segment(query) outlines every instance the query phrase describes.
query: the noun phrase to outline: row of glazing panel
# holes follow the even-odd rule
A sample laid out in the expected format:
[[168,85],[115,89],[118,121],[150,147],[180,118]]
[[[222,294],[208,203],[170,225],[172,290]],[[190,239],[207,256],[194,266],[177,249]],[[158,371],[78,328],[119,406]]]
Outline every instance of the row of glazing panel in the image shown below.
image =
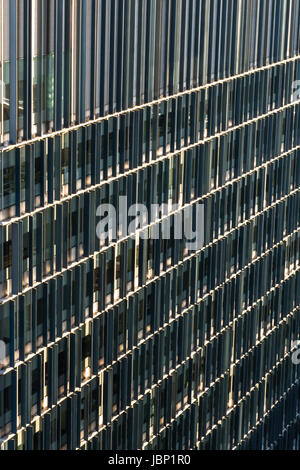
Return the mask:
[[[180,151],[181,147],[195,146],[199,140],[204,140],[221,133],[221,153],[218,161],[222,168],[228,167],[226,160],[230,156],[229,143],[237,139],[246,145],[253,133],[262,136],[270,124],[274,131],[266,141],[280,153],[280,146],[284,138],[283,151],[289,148],[290,136],[297,146],[300,124],[298,107],[294,105],[293,84],[300,79],[300,60],[296,60],[278,66],[193,92],[111,118],[29,144],[1,152],[0,157],[0,221],[7,221],[53,203],[78,192],[103,183],[107,178],[114,178],[119,181],[131,171],[136,171],[146,163],[153,165],[157,159],[164,159],[173,152]],[[244,171],[248,171],[265,160],[254,151],[253,159],[248,158],[249,149],[241,150],[236,158],[242,160],[239,164]],[[232,177],[239,177],[239,172],[233,174],[229,172],[225,179],[221,178],[220,185]],[[271,114],[266,120],[260,118],[260,114]],[[257,122],[245,124],[258,117]],[[287,108],[279,112],[275,110],[282,107]],[[241,129],[232,129],[242,124]],[[266,148],[265,155],[269,154]]]
[[299,20],[300,16],[300,6],[298,0],[248,0],[243,2],[236,0],[144,0],[0,0],[0,144],[14,143],[125,109],[204,84],[298,55],[300,50]]
[[[166,293],[172,300],[170,287],[163,277],[151,289],[147,288],[137,297],[129,297],[120,304],[74,330],[71,335],[59,339],[27,361],[1,376],[0,387],[0,416],[1,438],[19,431],[27,434],[26,442],[30,442],[31,432],[40,433],[41,441],[38,448],[75,448],[92,439],[94,433],[105,433],[112,425],[114,440],[118,434],[117,427],[130,418],[137,406],[141,408],[143,425],[136,437],[138,441],[135,448],[140,448],[161,435],[174,419],[179,423],[182,409],[187,412],[195,405],[199,411],[189,445],[195,447],[197,442],[204,439],[215,425],[222,424],[232,412],[241,414],[243,418],[239,425],[228,430],[228,446],[238,444],[244,436],[272,406],[280,402],[290,387],[298,381],[299,365],[293,364],[289,355],[299,330],[300,315],[297,288],[299,281],[299,265],[297,273],[293,273],[250,308],[243,309],[238,296],[226,295],[226,288],[237,289],[234,279],[185,311],[180,305],[176,315],[170,302],[170,316],[163,301],[165,315],[161,316],[160,301]],[[55,419],[67,407],[69,424]],[[277,427],[279,432],[290,419],[290,412],[286,413]],[[117,448],[131,448],[130,439],[120,439]],[[47,439],[48,419],[56,421],[51,428],[51,445]],[[221,304],[228,315],[220,315]],[[11,302],[10,315],[14,316],[14,306]],[[175,297],[178,304],[183,299],[180,295]],[[152,326],[145,331],[146,321]],[[22,323],[16,316],[16,321],[21,327]],[[73,416],[77,424],[69,422]],[[294,404],[300,402],[294,395]],[[36,308],[33,321],[37,321]],[[13,443],[15,439],[12,435],[9,442]],[[56,440],[57,433],[63,440]],[[103,448],[111,448],[111,443]],[[173,280],[176,285],[176,275]]]
[[[196,335],[208,335],[207,340],[223,329],[235,317],[266,296],[273,295],[281,284],[282,293],[274,299],[273,316],[261,318],[260,328],[267,333],[275,317],[276,304],[284,294],[286,304],[294,303],[293,308],[299,304],[299,273],[294,277],[299,270],[300,232],[295,213],[299,210],[299,196],[297,201],[290,199],[283,222],[284,238],[278,230],[274,221],[283,214],[284,205],[259,218],[255,224],[247,224],[238,231],[213,243],[191,257],[182,257],[182,243],[169,247],[157,241],[137,244],[133,241],[123,242],[83,262],[74,268],[69,269],[0,305],[0,338],[6,345],[5,356],[2,360],[5,373],[20,362],[30,361],[33,353],[49,349],[53,343],[68,337],[84,324],[96,328],[90,321],[105,316],[103,312],[110,309],[115,312],[116,317],[107,330],[107,340],[102,339],[102,348],[113,348],[113,355],[106,356],[106,367],[112,361],[119,360],[126,351],[138,346],[176,317],[201,301],[207,305],[207,313],[213,323],[209,329],[200,324]],[[128,317],[132,302],[139,303],[139,310],[133,324],[129,325]],[[283,280],[290,277],[294,283],[291,291]],[[140,258],[145,258],[145,269],[138,269]],[[219,263],[223,263],[216,276],[212,274]],[[244,355],[247,351],[246,344],[239,343]],[[101,370],[103,356],[99,357],[98,362]],[[239,349],[239,345],[235,344],[235,355]],[[265,236],[266,229],[273,235]],[[225,299],[229,302],[228,307],[224,305]]]
[[[279,221],[275,232],[268,234],[276,244],[283,237],[287,235],[282,226],[283,217],[297,220],[297,199],[299,194],[300,168],[300,149],[290,150],[280,156],[272,153],[268,154],[270,160],[257,169],[242,172],[235,164],[233,160],[229,160],[228,172],[236,177],[234,182],[227,182],[223,187],[220,173],[217,169],[218,156],[220,151],[220,142],[216,141],[186,152],[183,158],[179,155],[163,162],[157,162],[156,166],[141,170],[136,174],[131,174],[117,182],[106,183],[101,187],[77,196],[9,224],[0,227],[0,263],[1,271],[0,286],[1,298],[7,298],[41,282],[49,276],[54,275],[101,250],[105,250],[109,245],[109,240],[100,240],[96,233],[96,226],[100,219],[96,217],[96,208],[101,204],[118,203],[118,197],[127,195],[126,211],[133,204],[144,204],[149,210],[149,218],[140,219],[138,224],[133,223],[134,218],[138,216],[138,209],[130,215],[126,213],[120,221],[120,210],[116,210],[116,232],[113,236],[112,241],[130,240],[128,236],[136,233],[137,240],[143,236],[142,232],[153,234],[156,229],[161,233],[163,223],[168,223],[172,234],[175,226],[179,225],[178,215],[184,213],[189,206],[192,212],[198,203],[203,204],[205,220],[210,224],[200,228],[203,232],[204,243],[209,243],[232,230],[237,228],[251,217],[259,218],[275,211]],[[159,204],[159,216],[150,227],[150,204]],[[173,241],[167,240],[149,240],[149,245],[160,243],[166,254],[171,248]],[[154,276],[153,254],[149,254],[146,271],[149,279]],[[253,255],[261,248],[256,229],[253,250],[249,253]],[[122,236],[123,223],[131,227],[129,235]],[[177,204],[178,211],[176,218],[171,204]],[[249,227],[255,227],[256,223],[255,219],[249,222]],[[156,179],[160,180],[164,185],[151,183]],[[182,256],[185,252],[186,238],[183,243]],[[163,263],[161,269],[165,270],[169,264]],[[118,295],[125,296],[126,288]],[[137,255],[136,262],[137,266],[141,261]],[[141,251],[141,241],[136,243]],[[89,225],[89,232],[83,228]]]

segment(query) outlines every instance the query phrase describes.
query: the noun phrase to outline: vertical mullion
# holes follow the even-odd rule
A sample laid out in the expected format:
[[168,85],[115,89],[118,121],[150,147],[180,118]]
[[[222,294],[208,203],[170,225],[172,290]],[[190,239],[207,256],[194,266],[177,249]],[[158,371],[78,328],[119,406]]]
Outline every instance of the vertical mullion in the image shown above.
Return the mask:
[[[143,27],[143,8],[146,8],[143,2],[138,2],[136,9],[137,13],[137,18],[135,18],[135,25],[137,21],[137,51],[133,53],[136,57],[136,71],[134,68],[133,75],[133,79],[136,84],[137,85],[133,88],[133,104],[138,105],[142,104],[141,89],[142,84],[141,79],[144,71],[145,80],[144,97],[144,103],[146,100],[146,82],[148,78],[147,70],[145,64],[147,61],[147,29],[146,32],[146,37],[144,42],[143,37],[142,31]],[[142,66],[142,50],[143,44],[146,49],[143,68]],[[135,91],[135,97],[134,95]]]
[[193,74],[192,76],[193,56],[193,49],[194,25],[195,21],[194,20],[194,14],[195,6],[193,0],[190,0],[189,10],[188,14],[187,43],[187,58],[186,81],[186,89],[188,89],[192,86],[192,80]]
[[[76,52],[75,53],[76,66],[74,71],[75,73],[76,85],[76,89],[75,93],[74,98],[76,105],[75,104],[76,114],[76,123],[81,122],[81,118],[82,114],[81,110],[82,108],[82,92],[81,81],[83,73],[82,72],[82,65],[81,61],[82,57],[82,42],[81,37],[82,29],[81,25],[82,11],[82,7],[83,5],[82,0],[75,0],[75,5],[77,5],[77,15],[75,15],[76,19],[76,32],[76,41],[73,41],[73,47]],[[74,14],[75,12],[75,6],[74,8]]]
[[122,93],[123,71],[123,65],[125,49],[124,48],[124,9],[123,2],[118,2],[118,13],[117,17],[118,19],[117,24],[118,22],[117,33],[118,37],[117,38],[117,42],[118,46],[116,56],[116,110],[119,111],[122,109]]
[[114,110],[115,90],[115,66],[116,44],[116,30],[115,26],[116,22],[116,14],[117,6],[115,0],[111,0],[110,21],[110,43],[109,66],[109,113],[113,113],[115,109]]
[[[151,69],[150,65],[151,59],[151,31],[152,15],[151,0],[146,0],[147,3],[146,8],[146,28],[145,49],[145,53],[144,74],[145,78],[144,95],[144,102],[148,102],[151,101]],[[142,29],[140,26],[140,31]],[[136,75],[139,77],[139,74]],[[140,60],[141,62],[141,55]]]
[[39,21],[39,19],[44,17],[44,2],[39,1],[37,2],[38,10],[38,32],[37,36],[38,40],[37,49],[38,53],[37,72],[38,94],[38,113],[37,132],[40,136],[43,132],[43,114],[45,103],[43,100],[43,71],[44,69],[43,64],[44,42],[44,36],[43,32],[44,30],[43,25],[43,21]]
[[86,0],[81,0],[81,26],[80,31],[81,29],[80,40],[80,73],[81,77],[80,84],[80,122],[85,122],[85,95],[86,73]]
[[184,88],[185,75],[184,77],[185,71],[185,64],[186,60],[185,55],[185,50],[186,28],[186,19],[187,15],[188,3],[187,2],[182,5],[181,16],[181,24],[179,54],[180,65],[179,76],[179,91],[184,91],[185,87]]
[[107,7],[106,0],[102,0],[101,5],[101,40],[100,45],[101,49],[100,66],[100,72],[99,77],[101,77],[100,86],[100,114],[102,117],[105,113],[105,96],[106,74],[106,67],[105,69],[106,61],[105,59],[106,55],[106,25]]
[[10,68],[10,124],[9,128],[10,136],[10,142],[15,145],[17,137],[17,72],[17,41],[16,34],[17,36],[16,13],[16,0],[10,0],[9,5],[9,34],[10,42],[9,46]]
[[94,119],[95,115],[95,95],[96,97],[95,90],[96,81],[94,78],[96,73],[97,55],[97,36],[96,32],[97,12],[97,6],[98,4],[96,0],[91,0],[91,73],[90,71],[91,80],[89,85],[90,87],[90,102],[89,111],[90,119]]
[[159,85],[162,86],[164,95],[168,95],[167,94],[169,90],[168,88],[169,80],[169,59],[170,37],[170,1],[166,0],[164,20],[165,24],[165,37],[162,37],[162,41],[166,42],[165,43],[164,59],[163,62],[165,66],[164,68],[163,75],[163,83]]
[[70,71],[71,61],[71,35],[72,27],[71,6],[71,2],[68,0],[65,3],[64,28],[64,89],[63,93],[64,99],[64,111],[63,109],[64,118],[63,123],[64,127],[69,127],[71,120],[71,106],[70,99],[71,101],[72,84]]
[[32,123],[32,32],[31,28],[32,22],[32,4],[30,0],[24,0],[24,139],[31,139]]
[[128,88],[129,72],[128,74],[129,66],[129,59],[130,47],[129,49],[130,43],[129,39],[130,37],[130,7],[131,3],[130,0],[125,0],[123,13],[124,17],[123,34],[123,54],[124,54],[122,67],[123,69],[122,76],[123,78],[121,82],[122,89],[121,94],[122,92],[122,101],[120,105],[122,110],[128,108]]
[[54,87],[55,91],[55,99],[54,103],[55,109],[55,114],[54,118],[55,124],[55,130],[58,130],[62,128],[62,93],[63,87],[62,82],[63,60],[62,54],[63,44],[63,26],[64,0],[56,0],[55,5],[55,31],[54,35],[55,45],[55,83]]
[[75,89],[76,83],[76,53],[77,50],[75,42],[76,21],[75,8],[75,0],[69,0],[72,1],[70,8],[70,13],[71,33],[70,31],[71,36],[71,40],[70,47],[72,43],[72,51],[70,51],[70,55],[71,61],[70,65],[71,73],[70,100],[70,104],[71,124],[76,120],[76,104],[77,94]]
[[154,74],[153,99],[158,99],[160,95],[160,72],[161,64],[162,30],[161,20],[162,16],[161,14],[162,8],[162,1],[158,0],[156,7],[155,21],[156,25],[156,30],[154,36],[154,40],[155,44],[154,49],[154,71],[153,76]]
[[128,34],[129,38],[128,39],[129,43],[128,62],[128,97],[127,106],[132,108],[133,104],[134,74],[134,54],[135,56],[134,44],[135,30],[134,32],[136,18],[135,17],[135,11],[136,7],[135,4],[135,0],[131,0],[130,7],[129,33]]

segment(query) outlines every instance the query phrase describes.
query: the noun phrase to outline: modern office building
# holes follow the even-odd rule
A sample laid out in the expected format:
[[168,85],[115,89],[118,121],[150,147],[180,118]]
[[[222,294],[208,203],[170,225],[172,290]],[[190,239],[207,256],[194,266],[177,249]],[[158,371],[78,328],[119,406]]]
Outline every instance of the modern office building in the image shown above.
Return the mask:
[[[300,449],[300,373],[296,341],[300,340],[300,2],[296,0],[0,0],[0,449]],[[202,246],[189,250],[185,236],[175,238],[179,217],[190,207],[193,226],[198,205],[204,209]],[[145,219],[125,236],[123,228],[131,220],[126,210],[135,203],[166,205],[153,222]],[[121,223],[112,239],[98,237],[98,206],[112,204]],[[170,238],[147,236],[157,229],[160,235],[164,222],[170,225]],[[125,212],[120,206],[120,195],[128,198]]]

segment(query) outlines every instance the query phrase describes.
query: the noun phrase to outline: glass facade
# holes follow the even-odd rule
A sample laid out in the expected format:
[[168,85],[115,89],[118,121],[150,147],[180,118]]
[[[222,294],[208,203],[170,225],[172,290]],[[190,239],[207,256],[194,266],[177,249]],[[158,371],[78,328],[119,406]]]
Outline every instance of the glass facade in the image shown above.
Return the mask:
[[[300,367],[291,360],[300,332],[300,97],[300,4],[298,0],[0,0],[0,340],[6,344],[0,372],[0,449],[300,449]],[[166,204],[166,212],[125,236],[118,234],[114,243],[96,237],[96,208],[101,204],[114,204],[119,217],[118,197],[127,196],[129,204]],[[141,232],[162,231],[163,221],[168,220],[173,234],[178,220],[169,207],[177,203],[179,213],[203,203],[205,216],[203,248],[190,252],[182,239],[144,239]]]

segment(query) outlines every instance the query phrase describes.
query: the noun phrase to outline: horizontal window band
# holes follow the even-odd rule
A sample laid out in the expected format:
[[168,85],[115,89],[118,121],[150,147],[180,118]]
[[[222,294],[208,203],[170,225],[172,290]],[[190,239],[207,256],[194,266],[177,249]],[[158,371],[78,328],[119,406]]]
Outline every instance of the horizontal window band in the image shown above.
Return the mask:
[[[277,200],[259,212],[242,222],[236,227],[233,228],[224,235],[221,235],[218,239],[211,242],[207,245],[198,250],[192,254],[186,257],[176,265],[172,266],[160,274],[160,276],[169,272],[196,256],[202,251],[203,251],[208,247],[213,245],[226,237],[235,231],[238,231],[241,227],[245,226],[250,222],[271,209],[299,192],[300,188],[297,188],[281,198]],[[103,249],[79,260],[70,264],[67,268],[64,268],[60,271],[56,272],[51,275],[46,277],[41,281],[36,282],[31,286],[27,287],[21,291],[6,298],[0,299],[0,304],[3,304],[24,294],[42,284],[48,282],[48,281],[57,277],[63,273],[68,271],[92,259],[96,256],[106,251],[122,242],[122,239],[120,242],[114,243],[108,246],[103,247]],[[154,276],[154,278],[146,282],[146,286],[159,278],[159,276]],[[135,294],[143,287],[140,287],[133,292],[129,292],[127,295]],[[203,198],[202,197],[192,202],[195,203],[200,202]],[[116,302],[118,303],[122,301],[122,298]],[[118,304],[112,304],[111,307],[115,305]]]
[[[252,265],[264,258],[267,254],[272,252],[274,248],[283,243],[281,241],[256,258],[250,263],[242,269],[234,273],[227,279],[211,291],[205,294],[193,304],[192,304],[185,308],[173,318],[169,319],[169,322],[140,341],[132,350],[128,350],[125,354],[120,355],[117,360],[113,360],[111,364],[101,370],[99,374],[108,369],[128,355],[133,350],[138,348],[154,337],[156,333],[163,331],[166,326],[170,325],[195,307],[199,305],[226,284],[229,284]],[[110,306],[106,309],[98,313],[93,318],[89,318],[83,323],[67,332],[64,333],[62,337],[57,338],[54,342],[49,342],[49,344],[40,348],[34,353],[30,354],[24,361],[17,361],[14,367],[8,367],[2,371],[2,375],[9,373],[14,369],[18,368],[21,364],[25,364],[31,360],[36,355],[44,352],[54,345],[59,343],[61,339],[68,337],[80,330],[86,325],[96,319],[101,317],[104,313],[109,311],[113,306]],[[232,325],[247,312],[252,310],[254,308],[273,292],[284,282],[294,276],[300,271],[300,265],[298,268],[293,270],[289,275],[273,286],[258,299],[245,309],[224,327],[215,335],[211,337],[209,341],[206,342],[204,346],[209,343],[225,332]],[[296,234],[299,234],[300,228],[284,238],[286,242]],[[136,294],[131,294],[127,297],[131,297]],[[202,347],[198,347],[197,350],[203,349]],[[114,305],[116,306],[120,301]],[[125,299],[121,299],[122,302]]]
[[[267,337],[274,331],[279,328],[282,324],[286,323],[287,318],[292,318],[294,313],[298,311],[300,307],[298,305],[280,321],[280,325],[275,325],[261,340],[257,342],[255,346],[235,362],[230,365],[231,367],[239,363],[250,351],[255,349],[257,345],[262,344]],[[183,365],[191,358],[200,352],[205,347],[199,347],[192,352],[191,356],[187,357],[182,363],[177,364],[176,368],[171,370],[169,374],[167,374],[149,389],[145,390],[144,395],[150,394],[152,390],[157,388],[166,378],[171,376]],[[229,368],[207,388],[200,392],[196,398],[183,409],[179,411],[175,418],[172,418],[171,422],[177,420],[184,411],[189,408],[199,400],[207,391],[211,389],[222,379],[229,374]],[[34,417],[28,425],[33,425],[36,420],[42,419],[44,415],[61,405],[62,402],[75,395],[78,390],[70,392],[66,396],[61,399],[51,408],[42,412],[42,414]],[[115,421],[124,413],[128,411],[134,404],[140,400],[140,398],[132,400],[131,405],[129,405],[117,415],[112,418],[110,422],[103,426],[101,428],[96,434],[93,433],[89,438],[89,440],[104,429],[109,426]],[[245,396],[239,399],[239,402],[230,409],[230,413],[242,403],[244,399],[248,394],[253,392],[259,383],[262,383],[271,372],[269,370],[258,383],[249,390]],[[283,356],[276,364],[273,369],[288,357],[289,357],[292,350]],[[113,363],[106,368],[100,371],[98,377],[103,374],[105,370],[109,370],[116,363]],[[81,386],[85,386],[98,376],[94,376]],[[1,442],[9,440],[13,436],[9,436]],[[17,431],[22,432],[22,428]],[[159,432],[163,432],[163,429]]]
[[299,100],[272,111],[231,128],[192,144],[175,151],[162,156],[153,161],[147,162],[142,165],[114,177],[109,178],[97,184],[92,185],[87,188],[79,190],[72,194],[53,202],[17,217],[14,217],[6,221],[1,221],[0,226],[4,226],[21,220],[30,215],[33,215],[41,212],[50,207],[54,207],[61,204],[63,202],[71,200],[76,196],[87,193],[95,189],[100,188],[105,185],[118,180],[128,175],[136,173],[145,169],[145,168],[153,166],[159,162],[168,160],[174,156],[177,156],[188,150],[199,147],[207,142],[210,142],[221,137],[260,121],[268,117],[281,112],[286,109],[295,108],[300,104],[300,98]]
[[[196,399],[194,399],[193,403],[187,405],[184,409],[179,411],[178,415],[170,421],[167,426],[158,433],[149,441],[144,444],[143,447],[144,448],[149,444],[168,427],[168,425],[171,425],[173,421],[177,421],[180,416],[188,409],[200,399],[202,395],[204,395],[207,390],[203,391]],[[265,382],[266,378],[270,373],[269,370],[262,379],[254,386],[249,390],[245,396],[240,399],[238,404],[234,405],[230,410],[229,413],[224,416],[222,421],[227,419],[229,414],[233,413],[235,409],[239,407],[244,401],[246,396],[251,395],[256,389],[258,384]],[[201,437],[201,441],[197,441],[197,445],[206,438],[218,425],[214,425],[211,429],[209,429],[205,435]],[[288,358],[290,354],[288,352],[281,360],[277,362],[273,369],[276,370],[279,364],[282,364]],[[270,412],[272,408],[264,415],[265,416]],[[210,388],[212,388],[215,384],[214,382]],[[282,396],[278,402],[282,400]],[[297,379],[297,384],[299,381]],[[263,419],[262,417],[260,421]]]

